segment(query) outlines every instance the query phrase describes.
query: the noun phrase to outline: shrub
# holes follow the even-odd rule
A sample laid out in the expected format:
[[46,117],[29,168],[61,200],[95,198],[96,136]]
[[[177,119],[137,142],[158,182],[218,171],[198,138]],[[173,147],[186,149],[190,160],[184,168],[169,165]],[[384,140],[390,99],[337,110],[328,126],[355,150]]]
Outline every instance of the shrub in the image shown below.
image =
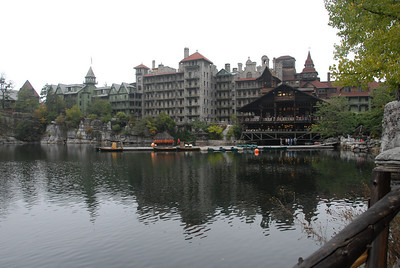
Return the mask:
[[97,119],[97,115],[95,114],[89,114],[88,117],[90,120],[93,120]]
[[112,115],[108,114],[106,115],[102,117],[101,116],[101,121],[104,123],[110,122],[111,120],[111,116]]
[[207,129],[207,131],[210,137],[210,139],[217,140],[222,139],[222,136],[223,128],[215,124],[211,124]]
[[116,124],[112,126],[112,130],[117,133],[121,131],[121,126],[118,124]]

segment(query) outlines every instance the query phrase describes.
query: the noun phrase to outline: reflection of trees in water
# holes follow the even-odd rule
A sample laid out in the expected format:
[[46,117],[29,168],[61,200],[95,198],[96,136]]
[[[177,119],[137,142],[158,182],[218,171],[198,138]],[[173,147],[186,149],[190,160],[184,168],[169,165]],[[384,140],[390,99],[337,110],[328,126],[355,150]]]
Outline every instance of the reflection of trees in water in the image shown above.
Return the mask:
[[[39,160],[32,158],[26,167],[14,167],[14,172],[24,179],[1,180],[0,195],[6,207],[17,190],[13,186],[21,182],[24,196],[32,198],[27,203],[32,203],[39,193],[45,192],[49,201],[62,206],[68,206],[85,202],[92,219],[96,217],[102,200],[112,199],[122,201],[135,199],[138,205],[137,212],[139,221],[145,224],[166,220],[181,220],[185,238],[204,237],[214,221],[224,219],[229,224],[234,224],[235,220],[252,224],[259,219],[266,236],[271,225],[275,225],[280,231],[293,228],[295,214],[301,211],[309,222],[316,216],[318,196],[330,196],[334,193],[331,189],[343,194],[348,193],[348,181],[359,182],[360,170],[369,170],[370,164],[349,160],[343,169],[340,157],[330,152],[262,152],[258,157],[251,153],[203,153],[193,152],[171,153],[127,152],[114,154],[104,153],[95,153],[93,147],[85,146],[56,146],[43,149],[39,154]],[[332,177],[335,170],[343,170],[343,177]],[[279,200],[285,209],[277,205],[273,198]],[[352,178],[344,177],[350,173]]]

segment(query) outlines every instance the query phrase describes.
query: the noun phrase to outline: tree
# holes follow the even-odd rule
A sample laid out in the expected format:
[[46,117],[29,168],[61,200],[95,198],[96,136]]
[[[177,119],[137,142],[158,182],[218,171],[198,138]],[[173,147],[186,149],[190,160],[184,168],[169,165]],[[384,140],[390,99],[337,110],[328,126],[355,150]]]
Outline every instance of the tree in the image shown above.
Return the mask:
[[312,126],[312,131],[319,133],[323,137],[330,137],[349,134],[353,133],[356,126],[356,117],[353,112],[349,111],[348,102],[345,97],[332,97],[329,102],[320,102],[316,104],[317,111],[314,115],[321,118],[320,119],[317,124]]
[[65,122],[68,128],[74,128],[78,127],[81,120],[83,116],[82,112],[80,110],[77,105],[75,105],[69,109],[66,109],[66,118]]
[[205,131],[206,130],[208,126],[206,122],[204,121],[202,121],[197,118],[193,121],[192,127],[195,132],[197,132],[201,129]]
[[[151,132],[152,131],[156,131],[156,128],[152,125],[154,125],[154,118],[151,116],[146,116],[137,121],[134,127],[135,132],[140,136],[149,136]],[[149,128],[150,126],[151,130]]]
[[55,94],[51,88],[46,89],[46,97],[44,102],[46,106],[47,110],[47,116],[46,118],[48,122],[50,122],[56,119],[60,113],[64,112],[67,106],[67,105],[63,99],[59,96]]
[[211,124],[207,129],[207,131],[210,137],[210,139],[214,140],[218,140],[222,138],[222,136],[223,128],[215,124]]
[[39,103],[38,100],[32,93],[29,89],[21,89],[18,93],[18,98],[15,105],[15,109],[16,111],[32,113],[33,111],[39,107]]
[[397,90],[397,98],[399,101],[400,83],[400,51],[399,47],[400,41],[400,1],[386,0],[325,0],[325,6],[328,11],[330,20],[329,25],[338,29],[338,36],[341,37],[341,44],[335,46],[335,59],[338,60],[338,64],[332,66],[333,76],[337,80],[343,85],[347,85],[351,86],[361,84],[365,89],[368,83],[377,79],[381,81],[386,81],[389,88],[393,90]]
[[30,142],[39,141],[45,129],[45,125],[40,122],[37,118],[33,118],[28,120],[24,120],[18,123],[15,130],[16,137],[18,140]]
[[118,112],[115,117],[116,117],[117,121],[117,122],[121,127],[125,127],[129,120],[129,116],[128,116],[123,112]]
[[6,106],[6,104],[9,99],[10,91],[12,90],[13,86],[13,82],[11,81],[6,81],[6,77],[4,73],[2,73],[0,77],[0,86],[2,101],[2,109],[4,110]]
[[157,130],[158,133],[162,133],[162,132],[166,131],[172,135],[175,133],[175,127],[176,125],[174,120],[164,112],[161,112],[155,119],[155,126]]
[[227,134],[227,138],[230,139],[231,139],[232,136],[236,138],[235,139],[239,140],[241,136],[242,132],[242,126],[241,126],[239,121],[236,115],[231,115],[230,120],[234,125],[230,128]]
[[92,103],[88,109],[88,113],[97,115],[99,117],[103,117],[111,114],[112,110],[111,104],[110,103],[106,101],[101,99],[98,99]]
[[395,99],[393,95],[386,88],[378,87],[371,92],[372,101],[371,102],[371,108],[370,110],[359,115],[359,121],[363,126],[363,131],[364,133],[373,137],[380,137],[382,133],[382,120],[384,112],[384,106],[389,102]]

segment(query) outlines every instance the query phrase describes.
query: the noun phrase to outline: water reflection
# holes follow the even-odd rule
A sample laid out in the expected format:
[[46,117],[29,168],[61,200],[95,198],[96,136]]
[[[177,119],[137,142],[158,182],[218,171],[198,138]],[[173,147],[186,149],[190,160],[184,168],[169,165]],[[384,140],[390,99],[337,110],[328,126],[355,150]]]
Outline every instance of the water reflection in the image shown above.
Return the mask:
[[180,221],[183,234],[186,240],[205,238],[216,221],[222,221],[231,226],[237,221],[247,224],[258,224],[263,230],[264,235],[268,236],[271,224],[283,232],[294,228],[295,215],[301,212],[307,222],[312,222],[318,215],[318,206],[322,200],[333,200],[347,198],[351,200],[361,200],[364,188],[363,183],[369,182],[373,162],[366,156],[351,155],[332,151],[314,152],[264,152],[257,156],[250,153],[207,153],[191,152],[173,153],[135,152],[113,153],[98,153],[90,146],[53,146],[30,145],[26,146],[6,146],[1,148],[0,159],[0,221],[8,215],[18,201],[22,201],[28,209],[42,201],[62,207],[85,206],[92,222],[96,221],[100,208],[104,202],[111,200],[128,206],[136,205],[136,212],[139,222],[145,225],[151,225],[161,221]]

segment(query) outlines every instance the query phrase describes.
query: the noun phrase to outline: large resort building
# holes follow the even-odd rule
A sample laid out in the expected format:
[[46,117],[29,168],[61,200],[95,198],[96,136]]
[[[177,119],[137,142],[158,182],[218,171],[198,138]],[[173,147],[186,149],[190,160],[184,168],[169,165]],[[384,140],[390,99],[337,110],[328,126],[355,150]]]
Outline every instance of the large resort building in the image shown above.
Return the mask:
[[[349,101],[351,110],[357,112],[365,111],[369,109],[370,102],[369,91],[362,91],[360,87],[341,87],[333,84],[328,73],[327,81],[320,81],[309,51],[302,72],[297,73],[295,66],[296,59],[288,55],[273,59],[273,65],[270,69],[268,56],[262,56],[260,65],[248,59],[244,66],[240,63],[232,69],[230,64],[225,64],[224,68],[218,70],[213,62],[198,52],[190,54],[189,49],[185,47],[183,59],[179,63],[178,69],[162,65],[156,66],[153,60],[151,69],[142,63],[134,68],[137,82],[116,84],[110,86],[98,87],[92,68],[87,73],[84,84],[65,85],[61,84],[50,86],[56,94],[63,98],[67,103],[76,104],[85,114],[90,104],[97,99],[102,99],[110,102],[114,113],[121,112],[138,117],[147,116],[156,116],[162,112],[174,119],[178,126],[190,125],[196,119],[210,123],[212,122],[230,124],[233,116],[245,123],[247,128],[253,132],[260,127],[270,131],[279,129],[294,130],[307,129],[309,125],[301,124],[302,120],[312,124],[312,108],[316,101],[325,101],[334,96],[346,96]],[[289,118],[293,119],[287,126],[281,123]],[[256,119],[260,120],[264,123],[256,127],[254,123]],[[370,90],[378,86],[378,82],[370,85]]]

